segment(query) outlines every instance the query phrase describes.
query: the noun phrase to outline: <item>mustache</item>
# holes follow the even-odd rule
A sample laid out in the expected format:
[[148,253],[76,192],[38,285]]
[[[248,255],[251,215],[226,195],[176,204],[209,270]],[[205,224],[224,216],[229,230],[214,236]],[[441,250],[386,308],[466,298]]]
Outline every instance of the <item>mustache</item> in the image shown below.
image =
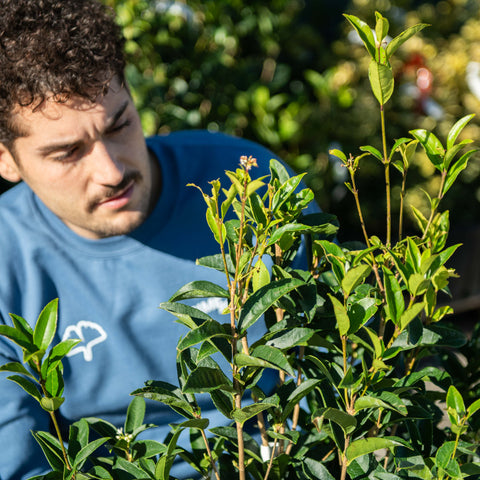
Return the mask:
[[109,199],[118,195],[127,188],[130,183],[139,181],[143,178],[139,171],[128,171],[124,176],[120,183],[92,199],[89,203],[89,210],[93,211],[98,204],[105,200]]

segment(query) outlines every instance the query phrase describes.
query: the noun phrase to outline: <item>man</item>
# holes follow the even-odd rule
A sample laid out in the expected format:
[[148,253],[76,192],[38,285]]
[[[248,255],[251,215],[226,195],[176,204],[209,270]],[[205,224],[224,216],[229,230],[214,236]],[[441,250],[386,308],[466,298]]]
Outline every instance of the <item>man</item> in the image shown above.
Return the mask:
[[[111,13],[95,0],[0,0],[0,176],[12,182],[23,181],[0,198],[0,323],[10,324],[9,312],[20,315],[33,324],[43,307],[52,299],[59,297],[58,339],[81,338],[82,342],[72,350],[65,363],[65,402],[60,409],[62,429],[83,416],[98,416],[121,426],[133,390],[142,386],[145,380],[158,379],[176,384],[175,349],[179,336],[185,333],[170,315],[156,308],[159,302],[166,301],[181,285],[196,279],[223,281],[219,273],[194,266],[195,258],[219,252],[205,221],[205,205],[197,190],[186,185],[191,182],[208,189],[208,181],[220,177],[227,184],[223,171],[235,169],[242,154],[258,158],[258,175],[266,174],[272,153],[250,142],[205,132],[185,132],[144,140],[138,115],[124,79],[123,41]],[[49,430],[48,416],[17,386],[0,375],[0,479],[20,479],[43,471],[48,467],[29,430]],[[170,410],[159,404],[148,404],[148,421],[161,425],[156,438],[162,441],[173,418]],[[0,364],[21,360],[20,352],[2,337],[0,341]],[[218,302],[203,302],[205,311],[222,310]]]

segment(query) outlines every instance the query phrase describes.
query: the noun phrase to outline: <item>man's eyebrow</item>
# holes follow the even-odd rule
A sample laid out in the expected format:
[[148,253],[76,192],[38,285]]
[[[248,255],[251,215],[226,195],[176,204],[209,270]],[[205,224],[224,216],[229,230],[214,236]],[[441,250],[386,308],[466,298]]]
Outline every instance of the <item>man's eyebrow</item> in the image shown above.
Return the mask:
[[[68,150],[78,145],[81,141],[72,141],[74,142],[54,143],[39,147],[38,152],[42,155],[46,156],[50,154],[55,152]],[[112,128],[123,114],[127,108],[129,104],[129,100],[126,100],[119,108],[111,118],[105,128],[105,132]]]
[[115,125],[119,119],[123,114],[127,108],[130,102],[130,100],[126,100],[120,107],[108,123],[105,130],[107,131]]

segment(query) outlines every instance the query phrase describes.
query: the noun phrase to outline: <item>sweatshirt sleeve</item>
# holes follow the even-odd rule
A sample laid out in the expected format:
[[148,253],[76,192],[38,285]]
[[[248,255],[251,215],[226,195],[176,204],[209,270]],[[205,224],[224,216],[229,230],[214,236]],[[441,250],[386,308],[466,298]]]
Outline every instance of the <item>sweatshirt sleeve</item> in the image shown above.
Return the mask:
[[[37,430],[49,431],[49,416],[40,406],[36,400],[29,395],[18,385],[6,378],[11,374],[4,372],[0,372],[0,480],[24,480],[34,475],[44,473],[49,467],[39,445],[35,440],[31,432]],[[20,361],[10,344],[4,337],[0,337],[0,365],[14,361]]]

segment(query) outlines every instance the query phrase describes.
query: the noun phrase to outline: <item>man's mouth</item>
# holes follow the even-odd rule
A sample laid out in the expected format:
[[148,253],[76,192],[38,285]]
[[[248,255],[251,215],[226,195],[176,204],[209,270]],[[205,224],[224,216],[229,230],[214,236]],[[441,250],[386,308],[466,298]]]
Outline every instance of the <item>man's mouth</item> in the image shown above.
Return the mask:
[[127,186],[119,192],[112,195],[99,202],[98,202],[97,206],[102,207],[113,209],[119,209],[127,205],[131,198],[134,190],[135,185],[135,181],[131,180]]

